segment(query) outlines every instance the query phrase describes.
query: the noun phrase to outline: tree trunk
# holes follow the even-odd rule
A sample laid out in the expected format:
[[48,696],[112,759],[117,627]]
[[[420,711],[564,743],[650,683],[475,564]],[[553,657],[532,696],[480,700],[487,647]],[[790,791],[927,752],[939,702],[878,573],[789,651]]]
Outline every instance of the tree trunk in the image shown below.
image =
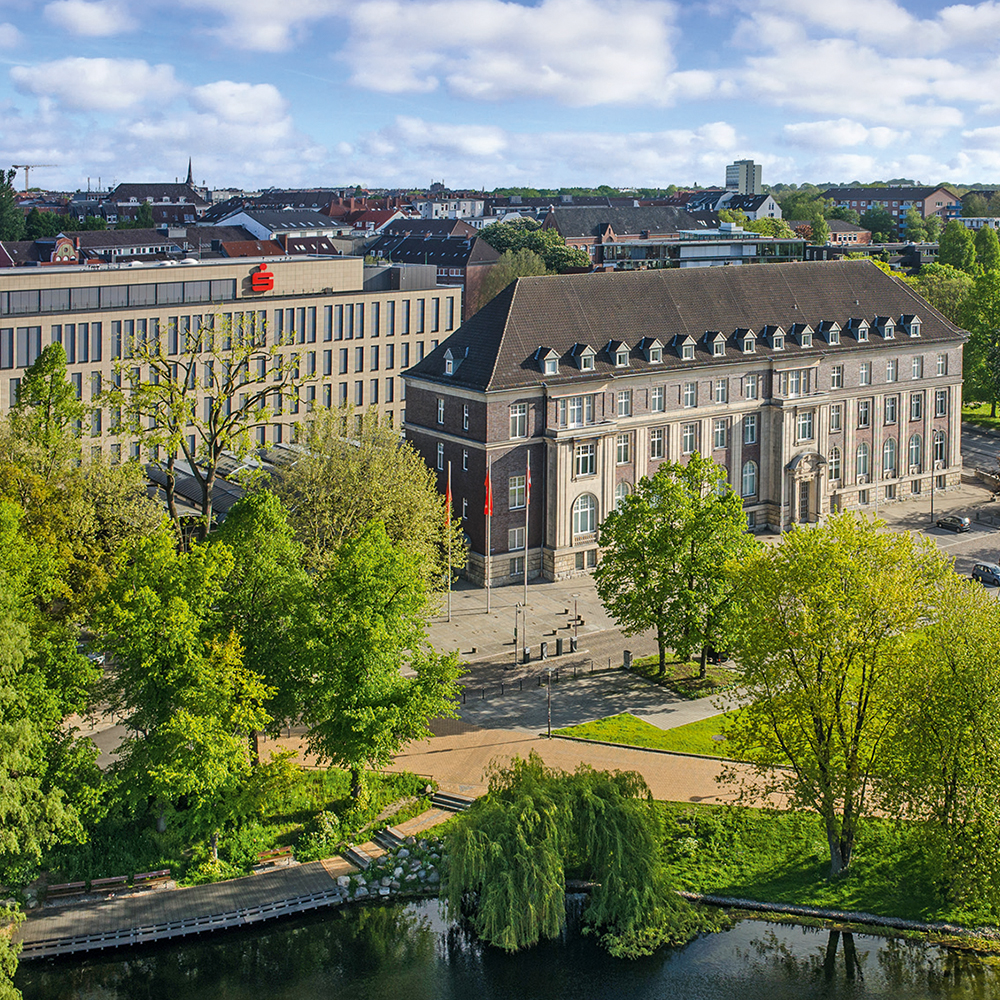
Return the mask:
[[210,530],[213,513],[213,496],[215,476],[215,469],[211,468],[207,472],[203,483],[202,516],[198,536],[199,542],[204,542],[207,538]]
[[357,766],[350,767],[351,789],[351,796],[354,801],[359,804],[363,801],[365,789],[364,775],[362,767]]
[[657,676],[661,677],[665,675],[666,669],[666,651],[665,638],[662,629],[659,625],[657,628],[657,639],[659,659]]
[[995,398],[991,404],[991,418],[995,418],[996,416],[997,402]]
[[699,679],[705,679],[707,676],[707,652],[708,648],[707,644],[703,644],[701,650],[699,672]]
[[165,810],[165,809],[161,803],[156,821],[156,828],[158,833],[165,833],[167,828]]
[[259,766],[261,762],[260,746],[261,742],[261,733],[255,729],[252,734],[252,745],[253,761],[255,766]]
[[219,859],[218,856],[218,832],[213,832],[210,839],[211,849],[213,861],[217,863]]
[[836,957],[839,943],[840,933],[838,930],[831,930],[825,955],[824,962],[824,977],[827,982],[831,982],[835,979]]
[[179,535],[182,535],[179,513],[177,509],[175,488],[176,484],[176,474],[175,469],[176,455],[171,455],[167,460],[165,470],[166,481],[165,488],[165,495],[170,517]]
[[847,981],[853,981],[856,979],[863,979],[862,970],[857,955],[853,934],[849,932],[845,932],[843,936],[845,958],[846,974]]

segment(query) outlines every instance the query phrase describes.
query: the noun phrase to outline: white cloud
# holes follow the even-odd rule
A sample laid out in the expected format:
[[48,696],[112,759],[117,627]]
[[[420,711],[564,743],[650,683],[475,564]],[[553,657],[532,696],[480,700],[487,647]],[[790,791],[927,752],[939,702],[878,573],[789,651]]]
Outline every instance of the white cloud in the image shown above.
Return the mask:
[[811,148],[823,148],[834,149],[846,146],[870,145],[876,148],[885,148],[903,143],[909,140],[910,136],[909,132],[880,127],[868,128],[858,122],[845,118],[830,120],[790,123],[784,126],[785,137],[791,144]]
[[180,88],[171,66],[164,64],[153,66],[141,59],[120,59],[72,57],[32,66],[18,66],[11,69],[10,76],[19,90],[40,96],[51,96],[65,108],[94,111],[118,111],[149,103],[162,103],[174,97]]
[[293,0],[283,3],[278,0],[180,0],[183,5],[199,12],[214,11],[225,18],[225,25],[211,32],[225,43],[253,51],[280,52],[291,48],[295,42],[307,40],[306,29],[311,23],[338,13],[345,4],[340,0]]
[[23,37],[15,25],[8,22],[0,23],[0,48],[13,48],[19,45],[22,41]]
[[85,36],[110,36],[131,31],[137,27],[123,0],[56,0],[47,4],[44,10],[45,17],[52,23],[74,34]]
[[288,105],[277,88],[270,84],[255,85],[224,80],[193,88],[192,103],[204,111],[216,116],[222,121],[251,125],[264,121],[274,121],[287,115]]

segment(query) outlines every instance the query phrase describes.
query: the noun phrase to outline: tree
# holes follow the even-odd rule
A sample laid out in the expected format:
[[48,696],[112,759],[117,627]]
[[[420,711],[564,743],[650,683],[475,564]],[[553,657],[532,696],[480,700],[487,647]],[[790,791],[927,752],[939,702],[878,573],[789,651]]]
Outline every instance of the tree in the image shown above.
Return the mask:
[[445,890],[451,916],[466,918],[481,939],[510,953],[533,945],[543,938],[557,938],[565,925],[566,870],[570,865],[594,884],[583,912],[583,923],[615,958],[647,956],[664,944],[681,944],[706,928],[706,922],[671,889],[661,858],[662,823],[645,783],[639,773],[596,771],[582,764],[573,775],[547,768],[533,750],[527,761],[516,757],[508,766],[491,769],[488,794],[449,826],[446,836],[449,866]]
[[1000,271],[1000,241],[997,236],[996,230],[989,226],[984,226],[977,233],[975,237],[975,256],[977,264],[988,271]]
[[988,213],[987,200],[981,193],[972,193],[962,200],[962,216],[968,218],[979,218],[986,217]]
[[601,525],[600,534],[604,555],[594,574],[597,591],[604,605],[626,636],[655,627],[659,652],[659,674],[666,672],[666,649],[671,646],[683,659],[699,655],[704,678],[709,647],[727,648],[731,606],[735,592],[720,570],[729,558],[742,559],[756,547],[753,538],[747,534],[742,502],[727,484],[725,469],[695,453],[686,465],[663,463],[652,478],[644,478]]
[[393,545],[382,523],[374,521],[339,547],[331,566],[316,580],[309,642],[310,680],[303,706],[309,750],[320,758],[350,769],[354,797],[364,796],[364,767],[384,767],[405,743],[429,736],[428,720],[441,716],[454,717],[459,669],[457,654],[441,655],[425,646],[426,590],[418,556],[399,545]]
[[794,238],[795,234],[785,220],[766,217],[749,221],[744,227],[749,231],[773,238]]
[[[358,536],[372,520],[383,523],[391,541],[416,555],[428,590],[445,588],[448,577],[448,518],[445,497],[437,491],[434,474],[413,447],[372,410],[358,415],[347,405],[334,412],[318,411],[305,443],[305,449],[293,465],[283,471],[274,488],[288,509],[297,538],[305,546],[305,568],[316,574],[330,563],[342,542]],[[452,518],[452,566],[465,565],[465,545],[459,518]]]
[[825,213],[825,218],[829,220],[835,219],[847,222],[856,225],[860,225],[860,215],[856,210],[844,207],[834,207]]
[[938,242],[943,228],[941,217],[937,215],[932,215],[924,219],[924,222],[927,242]]
[[[254,436],[254,427],[268,421],[270,413],[281,413],[286,403],[297,405],[299,387],[304,380],[299,377],[297,354],[285,359],[275,346],[267,347],[265,330],[235,330],[223,317],[205,317],[201,327],[184,335],[172,330],[167,336],[180,338],[177,344],[164,345],[157,340],[135,340],[126,347],[126,360],[116,363],[116,373],[134,380],[125,388],[110,386],[101,395],[102,403],[121,411],[125,427],[144,440],[165,472],[166,498],[171,518],[180,530],[180,519],[175,500],[177,461],[182,458],[197,482],[201,492],[199,538],[204,541],[212,526],[215,484],[221,459],[228,454],[242,460],[262,445]],[[132,372],[145,369],[147,378],[135,381]]]
[[963,225],[959,220],[953,219],[946,224],[939,240],[939,263],[953,266],[970,274],[975,263],[975,249],[974,238],[971,231]]
[[918,544],[911,535],[884,532],[882,523],[845,514],[833,515],[823,526],[799,528],[784,536],[779,545],[760,547],[727,567],[728,582],[740,594],[741,604],[733,648],[739,667],[738,685],[746,694],[746,706],[726,727],[727,740],[737,756],[759,766],[759,790],[782,790],[792,807],[816,811],[824,822],[834,876],[849,867],[860,825],[872,813],[873,783],[885,754],[891,752],[887,741],[901,710],[901,694],[914,663],[917,635],[935,609],[938,589],[948,570],[947,558],[928,540]]
[[962,312],[962,326],[971,334],[963,355],[964,392],[967,398],[990,401],[995,416],[997,402],[1000,398],[1000,275],[994,271],[980,269],[966,298]]
[[961,326],[964,318],[965,303],[973,287],[973,278],[968,274],[949,265],[935,263],[924,265],[916,276],[904,276],[902,280],[916,289],[932,306],[940,311],[955,324]]
[[865,211],[860,218],[860,225],[871,232],[873,241],[877,243],[890,242],[896,235],[896,222],[888,210],[880,206],[873,206]]
[[830,230],[823,215],[816,214],[811,223],[812,233],[811,241],[813,245],[822,246],[826,245],[829,241],[830,237]]
[[51,212],[40,212],[37,207],[32,207],[26,218],[24,239],[33,240],[43,237],[55,237],[63,228],[64,217]]
[[904,218],[905,236],[908,241],[914,243],[919,243],[926,242],[927,238],[927,232],[923,217],[915,208],[911,207],[906,212]]
[[24,237],[25,227],[25,217],[19,205],[16,193],[13,185],[17,171],[11,167],[8,171],[0,171],[0,241],[15,241],[20,240]]
[[117,223],[117,229],[152,229],[155,225],[152,212],[152,205],[148,202],[143,202],[139,207],[134,217],[122,219]]
[[820,196],[820,189],[812,185],[803,185],[802,188],[782,193],[778,199],[784,219],[811,219],[819,215],[824,215],[832,208],[833,199],[824,198]]
[[522,219],[507,223],[494,223],[481,230],[481,238],[499,252],[529,250],[540,256],[549,272],[560,273],[579,268],[590,268],[591,264],[589,257],[583,250],[568,247],[563,237],[553,228],[543,228],[542,224],[533,219]]
[[488,269],[480,287],[475,311],[480,309],[513,281],[522,276],[543,275],[549,273],[541,257],[532,250],[523,249],[516,251],[505,250],[496,262]]

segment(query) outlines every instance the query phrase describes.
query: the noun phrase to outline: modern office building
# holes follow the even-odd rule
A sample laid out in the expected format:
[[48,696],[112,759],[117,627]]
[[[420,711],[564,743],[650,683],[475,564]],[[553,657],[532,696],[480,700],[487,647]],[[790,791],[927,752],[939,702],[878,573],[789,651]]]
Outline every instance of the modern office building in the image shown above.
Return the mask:
[[[833,261],[748,267],[688,268],[520,278],[407,372],[406,434],[438,475],[441,490],[451,463],[453,500],[471,541],[468,576],[498,584],[517,581],[527,558],[529,575],[559,579],[590,570],[600,559],[598,528],[609,511],[664,461],[683,462],[696,451],[722,464],[743,501],[751,530],[785,530],[796,524],[817,522],[838,509],[876,510],[879,505],[959,484],[962,357],[965,334],[906,286],[867,261]],[[491,546],[486,551],[485,485],[488,467],[492,486]]]
[[[362,258],[297,256],[192,262],[131,262],[124,265],[15,267],[0,270],[0,412],[10,408],[23,370],[36,359],[44,346],[59,341],[67,352],[70,376],[84,402],[92,402],[122,366],[133,338],[158,339],[166,355],[182,353],[185,341],[202,327],[221,322],[235,330],[251,332],[285,359],[297,355],[302,384],[299,403],[286,403],[255,431],[261,444],[287,442],[310,409],[347,402],[360,407],[374,406],[396,424],[401,426],[406,392],[400,373],[439,345],[461,322],[461,288],[438,286],[434,266],[365,267]],[[97,406],[85,431],[94,446],[117,456],[142,454],[139,442],[115,434],[115,418]]]
[[760,195],[762,191],[762,167],[751,160],[738,160],[726,167],[726,174],[725,185],[728,190],[734,191],[740,195]]

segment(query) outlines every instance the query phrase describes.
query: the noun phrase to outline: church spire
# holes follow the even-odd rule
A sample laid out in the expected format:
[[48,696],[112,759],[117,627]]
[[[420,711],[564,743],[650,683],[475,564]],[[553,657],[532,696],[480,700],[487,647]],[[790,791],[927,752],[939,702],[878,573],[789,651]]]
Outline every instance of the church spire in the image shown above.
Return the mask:
[[193,186],[192,161],[190,156],[189,159],[189,164],[186,182],[188,185]]

